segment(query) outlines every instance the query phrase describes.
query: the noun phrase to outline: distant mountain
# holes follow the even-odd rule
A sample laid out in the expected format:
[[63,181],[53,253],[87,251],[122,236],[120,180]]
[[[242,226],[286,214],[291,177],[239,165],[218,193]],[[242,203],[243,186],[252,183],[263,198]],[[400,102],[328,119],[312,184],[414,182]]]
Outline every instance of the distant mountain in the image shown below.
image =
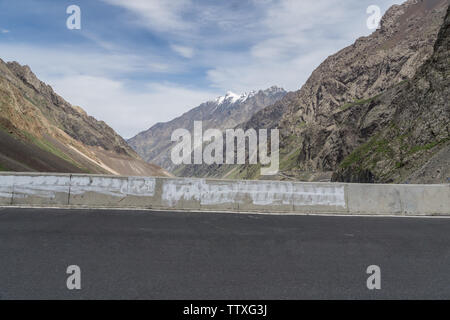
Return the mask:
[[231,129],[239,124],[249,120],[251,116],[257,112],[283,98],[286,94],[286,90],[274,86],[266,90],[254,91],[245,94],[239,95],[229,92],[226,95],[205,103],[187,112],[181,116],[167,123],[159,123],[155,125],[148,130],[140,133],[127,141],[146,161],[157,164],[170,171],[175,172],[181,169],[173,164],[170,157],[172,147],[176,144],[171,141],[171,136],[174,131],[179,128],[186,129],[193,133],[194,121],[202,121],[204,131],[211,128],[222,130]]
[[[314,181],[331,180],[334,172],[334,179],[339,181],[406,182],[443,182],[448,176],[448,127],[449,121],[448,71],[443,65],[449,66],[447,34],[441,31],[438,43],[444,43],[437,49],[433,49],[449,6],[448,0],[409,0],[401,5],[395,5],[388,10],[381,21],[381,27],[369,36],[360,38],[352,45],[327,58],[314,72],[299,91],[290,93],[278,102],[258,112],[248,121],[240,126],[245,129],[252,128],[280,128],[280,175],[275,178]],[[194,175],[244,179],[261,179],[259,167],[252,165],[218,166],[203,165],[189,171]],[[430,173],[435,168],[438,172]]]
[[89,115],[79,107],[73,106],[54,92],[51,87],[40,81],[33,73],[28,66],[22,66],[16,62],[6,63],[0,59],[0,170],[15,171],[30,171],[72,173],[95,173],[121,175],[151,175],[164,176],[169,174],[157,166],[147,163],[140,158],[115,131],[102,121],[98,121]]

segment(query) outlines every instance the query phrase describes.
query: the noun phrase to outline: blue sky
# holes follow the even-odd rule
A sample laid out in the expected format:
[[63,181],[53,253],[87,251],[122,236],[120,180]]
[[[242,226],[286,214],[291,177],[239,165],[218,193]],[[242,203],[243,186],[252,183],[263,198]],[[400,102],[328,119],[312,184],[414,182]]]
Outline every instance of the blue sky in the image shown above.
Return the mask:
[[[373,31],[367,28],[366,22],[369,16],[365,10],[371,5],[378,5],[383,13],[392,5],[404,2],[399,0],[147,0],[0,0],[0,58],[6,61],[16,61],[30,66],[40,79],[48,83],[62,96],[71,103],[82,107],[97,119],[105,121],[127,139],[158,122],[168,121],[203,102],[214,98],[230,90],[239,93],[266,88],[275,85],[291,90],[298,90],[313,71],[325,58]],[[81,7],[81,30],[70,30],[66,28],[67,8],[70,4]]]

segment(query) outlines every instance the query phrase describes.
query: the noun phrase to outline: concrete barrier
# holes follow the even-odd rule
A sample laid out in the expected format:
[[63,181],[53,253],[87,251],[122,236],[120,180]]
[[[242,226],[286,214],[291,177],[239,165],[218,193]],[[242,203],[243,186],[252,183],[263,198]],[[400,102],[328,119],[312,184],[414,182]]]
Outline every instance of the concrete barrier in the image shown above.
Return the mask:
[[403,215],[450,215],[450,185],[385,185],[363,184],[348,184],[348,190],[347,194],[350,213],[378,214]]
[[70,195],[69,204],[73,206],[94,207],[150,208],[156,201],[155,195],[156,183],[156,178],[132,177],[123,177],[92,175],[72,175],[70,185]]
[[201,179],[165,179],[164,180],[158,179],[158,181],[161,185],[162,193],[161,198],[161,202],[157,204],[163,208],[182,209],[200,209],[202,184],[203,185],[205,180]]
[[18,174],[14,176],[13,183],[13,194],[12,205],[34,205],[57,206],[67,206],[69,203],[70,175],[62,174],[50,174],[46,175],[38,174]]
[[337,184],[325,183],[318,184],[310,183],[293,183],[293,212],[330,213],[345,213],[348,211],[348,207],[345,194],[346,186]]
[[21,206],[96,207],[156,209],[276,213],[325,213],[348,214],[389,215],[450,215],[450,185],[392,185],[313,183],[269,181],[243,181],[176,178],[127,177],[96,175],[24,173],[0,173],[0,206]]
[[1,175],[0,178],[0,205],[12,205],[13,198],[13,194],[14,176],[12,175]]

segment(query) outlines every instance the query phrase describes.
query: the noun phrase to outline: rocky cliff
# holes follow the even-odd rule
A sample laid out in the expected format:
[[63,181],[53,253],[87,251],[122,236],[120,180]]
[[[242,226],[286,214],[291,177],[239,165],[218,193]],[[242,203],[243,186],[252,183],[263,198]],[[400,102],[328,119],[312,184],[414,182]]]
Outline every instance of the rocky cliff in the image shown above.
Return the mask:
[[98,121],[89,115],[79,107],[73,106],[53,91],[51,87],[39,80],[33,73],[28,66],[22,66],[15,62],[5,63],[0,59],[0,169],[15,171],[79,172],[132,175],[168,175],[165,171],[157,166],[149,164],[142,160],[112,128],[102,121]]
[[[380,28],[370,36],[358,39],[354,44],[327,58],[315,71],[299,91],[287,95],[282,101],[255,114],[243,127],[248,128],[279,128],[281,132],[281,169],[278,179],[329,180],[335,170],[335,180],[352,181],[401,182],[411,175],[411,181],[421,182],[413,177],[412,170],[425,163],[448,141],[448,70],[436,73],[430,64],[437,63],[437,57],[432,53],[449,4],[447,0],[430,0],[424,1],[408,0],[404,4],[391,7],[383,17]],[[245,178],[259,178],[259,171],[250,165],[219,168],[222,177]],[[401,136],[404,145],[390,146],[387,142]],[[423,180],[441,182],[444,174],[434,179]],[[379,132],[386,126],[392,126],[392,131]],[[433,75],[425,76],[425,64]],[[444,46],[442,56],[450,50]],[[417,78],[418,69],[422,77]],[[441,31],[439,42],[444,35]]]
[[127,141],[145,160],[159,165],[172,172],[182,171],[186,169],[185,166],[177,166],[173,164],[170,157],[172,149],[175,143],[171,141],[171,135],[177,129],[186,129],[193,133],[194,121],[202,121],[203,131],[210,129],[218,129],[220,130],[231,129],[239,124],[249,120],[252,115],[268,106],[273,104],[285,96],[286,92],[282,89],[277,87],[273,87],[266,90],[239,95],[229,92],[224,96],[220,97],[213,101],[209,101],[187,112],[181,116],[167,123],[159,123]]
[[352,106],[334,115],[335,122],[338,129],[333,133],[334,137],[345,136],[346,140],[334,143],[341,149],[355,149],[352,153],[343,160],[333,176],[333,180],[349,182],[446,183],[450,182],[450,38],[450,10],[449,10],[434,47],[434,52],[412,79],[392,88],[369,102]]

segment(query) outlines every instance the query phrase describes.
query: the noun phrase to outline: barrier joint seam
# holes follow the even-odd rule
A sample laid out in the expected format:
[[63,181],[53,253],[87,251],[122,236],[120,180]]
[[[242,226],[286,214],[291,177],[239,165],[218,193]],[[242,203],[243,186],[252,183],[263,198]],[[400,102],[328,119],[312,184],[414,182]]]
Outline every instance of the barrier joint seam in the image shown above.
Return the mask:
[[72,176],[74,175],[70,174],[69,179],[69,184],[68,195],[68,199],[67,204],[69,207],[70,203],[71,190]]
[[15,184],[15,176],[13,176],[12,191],[10,203],[11,206],[13,206],[14,200]]

